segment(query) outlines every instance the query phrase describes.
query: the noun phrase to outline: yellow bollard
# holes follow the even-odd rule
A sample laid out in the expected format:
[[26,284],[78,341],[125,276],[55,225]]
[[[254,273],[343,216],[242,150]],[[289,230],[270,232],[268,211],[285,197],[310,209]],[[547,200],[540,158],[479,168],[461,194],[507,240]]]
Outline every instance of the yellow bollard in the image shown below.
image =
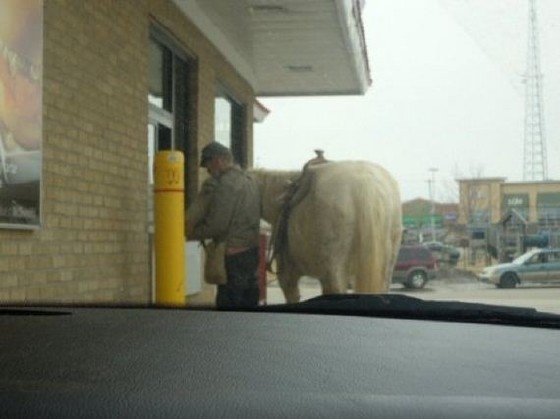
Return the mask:
[[185,259],[184,250],[185,244],[184,229],[184,155],[178,151],[161,151],[156,154],[154,164],[154,191],[155,245],[156,305],[184,306],[186,302],[185,279]]

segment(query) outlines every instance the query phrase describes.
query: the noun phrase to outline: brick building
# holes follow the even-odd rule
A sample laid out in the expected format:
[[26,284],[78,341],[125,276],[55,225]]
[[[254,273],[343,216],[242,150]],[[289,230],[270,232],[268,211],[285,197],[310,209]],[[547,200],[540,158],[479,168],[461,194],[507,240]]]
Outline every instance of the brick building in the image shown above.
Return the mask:
[[[415,199],[403,202],[402,206],[403,220],[403,226],[410,228],[426,228],[431,226],[432,218],[432,201],[420,197]],[[457,221],[459,204],[455,203],[449,203],[433,202],[433,217],[435,225],[439,228],[445,228],[454,226]]]
[[[432,201],[421,198],[417,198],[402,203],[403,225],[406,231],[404,237],[404,241],[408,243],[414,243],[419,241],[420,239],[428,241],[434,240],[437,241],[455,239],[449,235],[456,229],[459,204],[455,203],[450,203],[434,202],[432,207]],[[432,218],[433,222],[434,232],[436,236],[432,238]]]
[[[151,227],[151,161],[156,150],[175,149],[185,152],[187,201],[192,197],[204,175],[198,168],[198,151],[213,138],[228,144],[241,165],[251,167],[253,158],[253,120],[264,111],[256,102],[257,96],[347,94],[364,94],[370,82],[360,14],[363,0],[290,1],[170,0],[0,0],[0,167],[0,301],[80,301],[145,303],[152,301]],[[39,107],[34,143],[22,144],[26,134],[20,129],[31,106],[15,106],[25,100]],[[300,15],[319,16],[311,22],[301,22]],[[32,45],[31,50],[17,50],[22,45]],[[11,97],[16,105],[5,105]],[[23,36],[27,43],[14,42]],[[21,125],[9,126],[13,119]]]

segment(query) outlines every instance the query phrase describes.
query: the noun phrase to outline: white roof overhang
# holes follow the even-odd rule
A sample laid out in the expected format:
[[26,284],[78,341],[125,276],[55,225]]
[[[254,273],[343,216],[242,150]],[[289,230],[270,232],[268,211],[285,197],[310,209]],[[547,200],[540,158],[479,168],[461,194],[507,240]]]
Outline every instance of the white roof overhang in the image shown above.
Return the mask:
[[173,0],[176,4],[251,85],[257,96],[351,95],[365,93],[371,82],[361,16],[364,0]]

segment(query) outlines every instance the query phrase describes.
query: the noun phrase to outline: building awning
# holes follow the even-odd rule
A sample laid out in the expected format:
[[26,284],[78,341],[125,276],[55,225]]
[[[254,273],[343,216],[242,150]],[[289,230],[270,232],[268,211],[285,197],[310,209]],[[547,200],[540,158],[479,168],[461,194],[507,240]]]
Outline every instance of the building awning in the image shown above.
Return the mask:
[[370,74],[361,16],[365,0],[173,0],[177,5],[252,86],[257,96],[349,95],[365,93],[371,83]]
[[270,112],[270,110],[259,101],[255,100],[253,104],[253,116],[254,122],[259,122],[257,123],[263,122]]

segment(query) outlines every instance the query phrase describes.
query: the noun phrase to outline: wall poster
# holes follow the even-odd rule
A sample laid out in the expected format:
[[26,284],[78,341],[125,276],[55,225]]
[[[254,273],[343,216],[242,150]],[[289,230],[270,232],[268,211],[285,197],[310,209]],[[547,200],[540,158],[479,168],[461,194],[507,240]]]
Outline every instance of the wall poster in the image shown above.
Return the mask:
[[40,226],[42,146],[43,20],[43,0],[0,0],[0,227],[15,228],[35,228]]

